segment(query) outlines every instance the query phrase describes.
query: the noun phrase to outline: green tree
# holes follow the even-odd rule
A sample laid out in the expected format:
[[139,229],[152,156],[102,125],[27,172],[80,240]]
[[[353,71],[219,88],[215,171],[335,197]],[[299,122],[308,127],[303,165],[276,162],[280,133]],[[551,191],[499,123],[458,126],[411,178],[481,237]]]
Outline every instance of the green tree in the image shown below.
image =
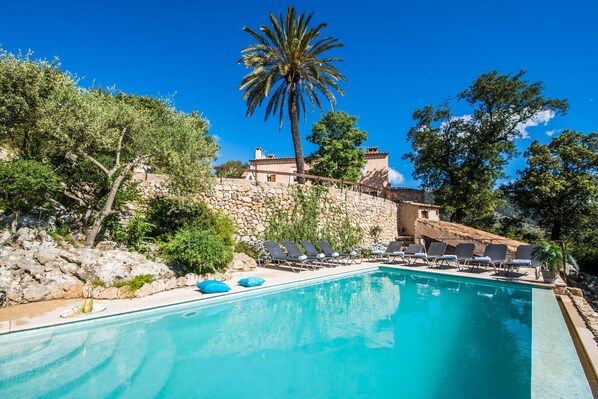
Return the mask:
[[414,112],[415,125],[407,134],[414,151],[403,156],[414,163],[413,177],[422,181],[422,188],[433,190],[436,201],[445,208],[452,221],[474,225],[480,225],[489,217],[501,197],[494,187],[498,179],[504,177],[504,168],[508,160],[517,154],[514,139],[522,137],[526,124],[533,121],[540,112],[565,113],[568,107],[566,100],[546,98],[542,95],[543,84],[522,79],[525,70],[513,75],[500,75],[495,71],[482,75],[457,97],[458,101],[465,102],[472,110],[472,114],[458,117],[453,114],[448,104],[443,104],[437,109],[427,106]]
[[168,175],[170,190],[178,196],[196,192],[206,186],[218,146],[208,134],[209,122],[195,112],[189,114],[177,111],[166,101],[149,97],[130,95],[97,89],[83,90],[66,74],[58,69],[59,62],[31,61],[28,56],[14,56],[2,51],[0,55],[0,144],[12,148],[21,157],[56,163],[56,172],[63,174],[62,193],[89,210],[99,210],[87,235],[86,244],[93,244],[104,220],[114,212],[113,206],[119,192],[136,167],[151,166]]
[[312,132],[306,139],[320,147],[308,157],[307,161],[310,165],[310,173],[316,175],[351,181],[359,181],[365,163],[364,152],[360,147],[367,138],[367,133],[355,127],[358,118],[341,111],[330,111],[318,122],[313,125]]
[[20,213],[31,211],[34,207],[43,205],[51,199],[52,195],[58,191],[58,177],[54,172],[50,165],[41,163],[33,160],[26,160],[18,159],[7,162],[0,162],[0,205],[10,211],[14,216],[11,228],[12,232],[15,233]]
[[549,231],[551,240],[558,240],[586,226],[592,229],[598,214],[598,132],[585,135],[577,131],[567,130],[552,139],[550,143],[543,145],[534,140],[524,155],[527,159],[527,167],[522,171],[518,171],[520,178],[505,188],[510,197],[525,213]]
[[134,169],[143,165],[152,165],[169,175],[169,182],[173,191],[194,192],[205,186],[218,146],[207,134],[208,122],[196,113],[187,114],[176,111],[165,102],[153,98],[132,96],[121,93],[117,95],[99,91],[87,91],[71,86],[60,91],[60,98],[55,102],[58,106],[52,113],[52,137],[65,151],[81,158],[103,173],[109,182],[109,191],[101,201],[102,207],[86,237],[86,245],[93,244],[105,218],[113,213],[113,207],[117,194]]
[[[322,104],[318,93],[322,93],[332,106],[337,102],[331,90],[344,94],[336,82],[346,79],[332,63],[342,59],[321,56],[326,52],[343,46],[336,38],[329,37],[319,38],[322,30],[328,24],[322,23],[313,28],[308,27],[314,13],[307,16],[303,14],[297,16],[294,7],[289,7],[286,16],[280,15],[278,19],[270,12],[270,20],[272,27],[260,26],[261,35],[248,27],[242,29],[256,39],[257,43],[244,48],[239,62],[252,70],[241,82],[239,89],[244,91],[243,97],[247,105],[247,116],[251,116],[257,107],[261,105],[265,98],[270,97],[265,112],[265,120],[278,112],[280,117],[279,126],[282,127],[285,104],[287,105],[298,173],[304,173],[305,169],[299,127],[299,117],[301,112],[306,113],[306,97],[311,104],[312,112],[317,106],[323,114]],[[298,176],[298,183],[303,184],[305,179]]]
[[37,157],[40,150],[45,148],[43,137],[44,126],[43,118],[47,105],[61,85],[72,84],[72,80],[58,69],[60,65],[58,61],[33,60],[30,53],[23,55],[14,55],[0,48],[0,144],[19,153],[19,157],[29,159]]
[[215,176],[219,177],[230,178],[241,178],[243,173],[242,171],[235,170],[238,168],[242,168],[246,169],[249,168],[249,164],[243,162],[239,160],[229,160],[219,165],[219,167],[225,169],[220,169],[216,171]]

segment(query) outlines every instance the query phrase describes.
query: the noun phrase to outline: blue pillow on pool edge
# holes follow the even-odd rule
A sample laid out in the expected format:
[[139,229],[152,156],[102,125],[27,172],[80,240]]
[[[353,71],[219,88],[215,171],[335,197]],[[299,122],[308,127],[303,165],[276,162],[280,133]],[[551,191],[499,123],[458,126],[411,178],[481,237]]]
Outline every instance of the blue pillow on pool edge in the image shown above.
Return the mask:
[[220,281],[216,280],[206,280],[197,284],[197,287],[201,293],[217,293],[226,292],[232,289],[231,287],[224,283]]
[[246,287],[253,287],[262,285],[265,281],[263,278],[257,277],[249,277],[241,279],[238,282],[239,285]]

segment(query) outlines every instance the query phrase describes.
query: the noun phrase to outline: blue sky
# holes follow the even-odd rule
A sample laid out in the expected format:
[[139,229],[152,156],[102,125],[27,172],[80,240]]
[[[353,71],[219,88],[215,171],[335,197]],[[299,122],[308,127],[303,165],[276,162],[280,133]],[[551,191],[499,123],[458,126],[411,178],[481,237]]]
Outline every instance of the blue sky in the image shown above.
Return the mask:
[[[369,132],[368,144],[390,152],[389,165],[405,177],[402,186],[418,187],[411,176],[412,166],[400,157],[410,149],[405,135],[412,125],[411,116],[414,110],[429,104],[436,105],[460,92],[482,73],[493,70],[507,74],[526,68],[528,80],[545,82],[545,96],[569,99],[571,108],[568,114],[527,129],[530,138],[517,141],[522,151],[535,139],[546,142],[551,138],[546,133],[572,128],[587,133],[598,130],[598,0],[552,1],[376,1],[364,2],[312,0],[295,3],[299,12],[315,12],[313,22],[328,22],[323,34],[340,38],[345,47],[334,53],[345,61],[339,67],[349,80],[342,85],[346,95],[338,98],[337,109],[359,116],[359,127]],[[232,159],[246,160],[253,157],[256,145],[277,156],[291,156],[293,151],[287,119],[279,133],[277,116],[264,122],[262,109],[248,119],[238,86],[247,71],[237,63],[242,48],[253,42],[241,28],[246,25],[255,29],[268,22],[268,12],[282,13],[290,3],[274,1],[147,1],[143,3],[122,0],[95,2],[3,2],[0,29],[0,45],[10,52],[31,49],[38,58],[60,57],[63,68],[83,78],[81,85],[115,86],[125,92],[164,97],[173,95],[176,107],[185,111],[199,110],[211,123],[211,133],[220,137],[220,162]],[[299,125],[304,139],[321,115],[316,111]],[[526,162],[521,157],[510,162],[507,173],[512,177]],[[315,149],[304,141],[305,154]]]

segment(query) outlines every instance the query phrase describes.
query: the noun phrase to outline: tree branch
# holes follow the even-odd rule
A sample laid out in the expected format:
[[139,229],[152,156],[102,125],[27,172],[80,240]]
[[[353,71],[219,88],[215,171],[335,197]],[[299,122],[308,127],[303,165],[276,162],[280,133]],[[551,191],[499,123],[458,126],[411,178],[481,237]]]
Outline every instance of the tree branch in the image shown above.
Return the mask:
[[114,168],[118,169],[120,166],[120,158],[122,146],[123,139],[127,129],[127,127],[124,127],[121,133],[118,143],[116,155],[116,160]]
[[102,164],[94,158],[88,154],[83,151],[80,151],[84,157],[85,157],[90,161],[104,172],[110,178],[114,172],[109,170]]

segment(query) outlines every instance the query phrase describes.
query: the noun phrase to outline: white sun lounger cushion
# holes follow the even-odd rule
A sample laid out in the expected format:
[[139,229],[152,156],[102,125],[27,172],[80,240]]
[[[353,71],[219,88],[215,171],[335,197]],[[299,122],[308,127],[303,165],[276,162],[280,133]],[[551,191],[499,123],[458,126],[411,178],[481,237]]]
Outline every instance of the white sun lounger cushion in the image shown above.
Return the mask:
[[341,255],[337,252],[334,252],[330,255],[333,257],[337,257]]
[[397,256],[402,256],[406,254],[402,251],[395,251],[391,254]]
[[348,254],[351,256],[356,256],[357,254],[357,252],[356,251],[352,251]]
[[527,259],[513,259],[510,263],[514,265],[531,265],[531,260]]
[[385,252],[380,250],[379,250],[378,250],[371,251],[371,254],[376,255],[381,255]]
[[490,257],[484,256],[480,257],[474,257],[474,261],[482,263],[490,263],[492,261]]
[[321,259],[325,257],[325,255],[326,254],[320,253],[315,256],[319,259]]
[[297,258],[297,259],[301,261],[306,260],[308,257],[306,255],[302,255]]
[[458,259],[457,255],[444,255],[438,259],[445,260],[456,260]]

